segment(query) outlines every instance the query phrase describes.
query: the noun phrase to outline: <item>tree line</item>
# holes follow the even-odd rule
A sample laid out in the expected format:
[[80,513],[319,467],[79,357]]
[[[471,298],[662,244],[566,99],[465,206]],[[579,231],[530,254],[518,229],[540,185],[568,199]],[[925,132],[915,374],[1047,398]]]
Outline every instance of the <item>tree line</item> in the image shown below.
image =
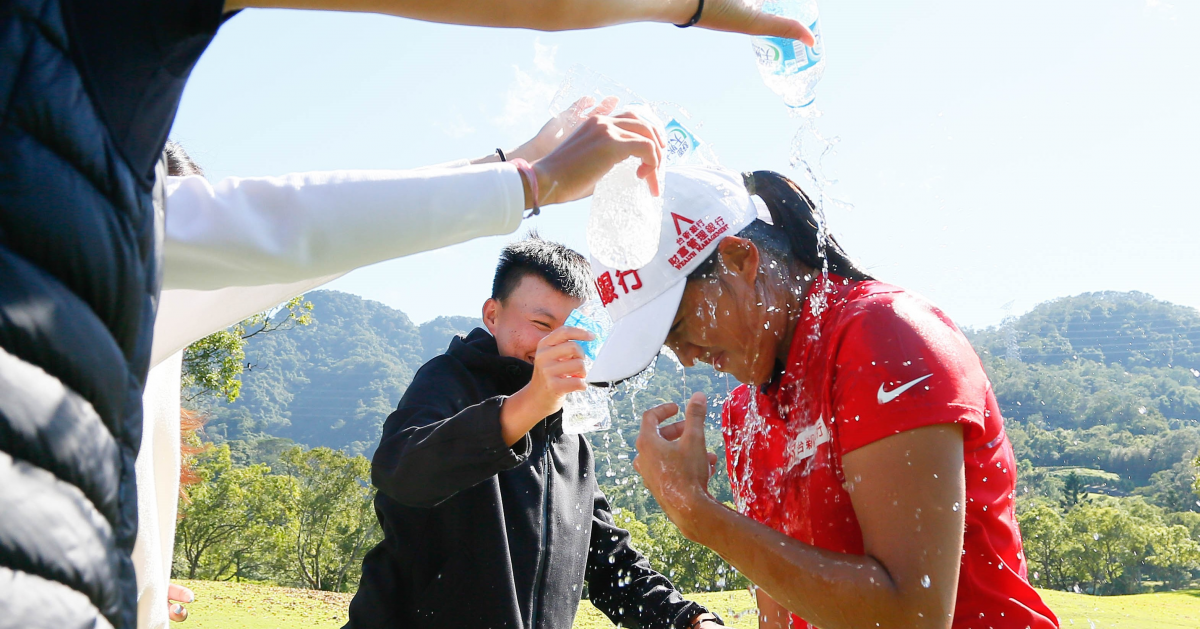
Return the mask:
[[[370,462],[360,455],[352,457],[331,448],[304,449],[295,445],[275,454],[273,463],[235,464],[229,445],[206,444],[192,463],[199,481],[184,487],[177,530],[173,574],[176,578],[243,581],[340,592],[354,592],[360,579],[362,555],[382,539],[372,504],[375,492],[370,483]],[[617,524],[630,531],[632,544],[683,591],[714,591],[746,587],[749,583],[711,550],[687,540],[661,512],[639,520],[634,510],[614,508]]]
[[1141,497],[1121,498],[1098,496],[1078,498],[1075,504],[1053,505],[1042,501],[1028,506],[1018,515],[1031,582],[1039,587],[1093,594],[1132,594],[1154,589],[1177,589],[1188,587],[1200,566],[1200,513],[1190,512],[1171,513],[1147,503]]
[[[247,581],[343,592],[357,588],[363,554],[382,538],[372,507],[369,461],[327,448],[304,449],[295,445],[277,453],[273,464],[235,465],[228,445],[209,445],[195,458],[194,469],[201,481],[185,487],[177,533],[174,576],[195,579]],[[1087,494],[1084,478],[1072,473],[1065,478],[1063,497],[1057,504],[1043,497],[1021,501],[1018,519],[1023,534],[1030,579],[1034,586],[1093,594],[1123,594],[1188,587],[1200,571],[1200,512],[1169,512],[1136,496],[1123,498]],[[609,487],[615,502],[636,505],[612,509],[617,523],[631,532],[632,544],[647,556],[653,566],[686,592],[738,589],[750,583],[711,550],[687,540],[661,512],[629,497],[642,494],[639,488]]]
[[193,469],[200,481],[184,487],[176,536],[173,578],[247,581],[331,591],[353,591],[358,584],[363,554],[382,538],[372,505],[374,491],[370,484],[370,463],[362,456],[351,457],[342,452],[326,448],[304,449],[295,445],[280,452],[273,464],[235,465],[228,445],[208,445],[194,458]]

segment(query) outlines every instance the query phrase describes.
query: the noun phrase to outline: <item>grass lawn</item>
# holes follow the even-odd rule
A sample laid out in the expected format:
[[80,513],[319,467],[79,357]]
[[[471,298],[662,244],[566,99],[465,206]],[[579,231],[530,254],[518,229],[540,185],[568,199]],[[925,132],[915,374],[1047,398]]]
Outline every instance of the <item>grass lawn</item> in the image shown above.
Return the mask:
[[[195,591],[197,600],[189,606],[190,617],[179,629],[336,629],[346,622],[346,611],[351,595],[236,583],[199,581],[177,581]],[[1101,597],[1041,590],[1044,600],[1058,615],[1063,628],[1080,627],[1085,629],[1119,627],[1135,629],[1195,629],[1200,626],[1200,590],[1127,596]],[[757,620],[751,596],[745,591],[694,594],[690,597],[720,614],[732,626],[742,629],[754,629]],[[612,626],[602,614],[585,601],[580,608],[574,629],[606,629]]]
[[352,595],[317,591],[227,582],[172,580],[193,590],[196,596],[196,601],[188,605],[189,617],[184,623],[172,623],[180,629],[327,629],[340,628],[347,620],[347,609]]
[[1097,628],[1116,627],[1158,629],[1195,629],[1200,626],[1200,590],[1191,590],[1163,593],[1122,596],[1099,597],[1063,592],[1039,590],[1045,602],[1058,615],[1062,628],[1079,627],[1090,628],[1089,621],[1094,622]]

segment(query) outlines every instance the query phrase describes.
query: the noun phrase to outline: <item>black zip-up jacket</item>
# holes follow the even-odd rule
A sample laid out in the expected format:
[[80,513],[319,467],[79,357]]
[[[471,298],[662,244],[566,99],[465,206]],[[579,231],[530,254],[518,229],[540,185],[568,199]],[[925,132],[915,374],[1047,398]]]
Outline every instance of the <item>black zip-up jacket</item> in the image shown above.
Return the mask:
[[645,558],[630,546],[628,533],[617,526],[595,478],[592,449],[586,438],[561,432],[561,412],[542,421],[510,449],[501,438],[500,409],[502,400],[529,383],[533,367],[522,360],[499,356],[493,336],[478,328],[465,338],[455,337],[446,353],[429,361],[417,373],[395,411],[387,418],[372,467],[372,480],[378,490],[375,506],[385,539],[365,556],[360,587],[350,606],[348,628],[570,629],[586,582],[592,603],[613,621],[627,627],[685,627],[705,608],[683,599],[666,577],[654,571]]

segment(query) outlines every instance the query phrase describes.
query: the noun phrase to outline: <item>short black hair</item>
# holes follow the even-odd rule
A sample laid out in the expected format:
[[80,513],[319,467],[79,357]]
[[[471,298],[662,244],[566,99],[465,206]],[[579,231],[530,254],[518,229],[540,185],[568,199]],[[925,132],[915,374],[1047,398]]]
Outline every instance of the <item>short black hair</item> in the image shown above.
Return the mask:
[[581,254],[559,243],[542,239],[535,231],[531,231],[525,238],[506,246],[501,252],[494,276],[491,298],[504,302],[525,276],[532,275],[541,278],[561,293],[586,301],[591,289],[591,278],[590,265]]

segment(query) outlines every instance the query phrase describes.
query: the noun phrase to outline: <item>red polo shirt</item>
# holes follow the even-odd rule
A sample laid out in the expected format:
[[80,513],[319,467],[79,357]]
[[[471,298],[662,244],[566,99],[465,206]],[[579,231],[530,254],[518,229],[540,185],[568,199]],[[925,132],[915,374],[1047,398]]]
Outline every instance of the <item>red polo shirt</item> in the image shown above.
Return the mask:
[[[973,348],[947,316],[926,301],[901,289],[875,281],[848,283],[834,275],[829,282],[814,284],[813,294],[824,283],[825,304],[806,308],[796,331],[784,373],[758,394],[745,385],[738,387],[724,407],[723,426],[730,477],[739,511],[804,543],[841,553],[863,554],[863,540],[842,473],[842,458],[846,453],[894,434],[934,424],[957,423],[963,427],[966,483],[965,538],[953,628],[1057,628],[1058,621],[1029,584],[1014,507],[1017,466],[992,387]],[[800,617],[792,617],[796,628],[810,627]]]

